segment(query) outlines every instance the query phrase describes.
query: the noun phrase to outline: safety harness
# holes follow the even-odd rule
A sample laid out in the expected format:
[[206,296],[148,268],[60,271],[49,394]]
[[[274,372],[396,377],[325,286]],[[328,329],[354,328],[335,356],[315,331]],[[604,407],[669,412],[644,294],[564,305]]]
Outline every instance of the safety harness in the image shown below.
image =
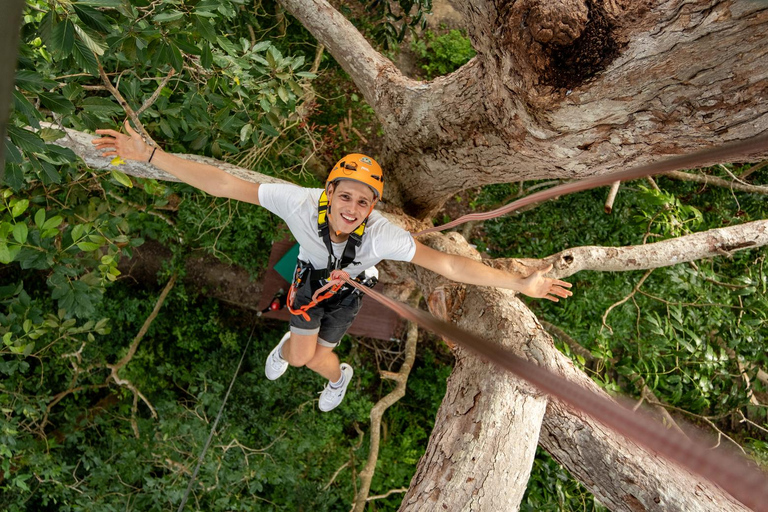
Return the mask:
[[[292,315],[300,315],[307,321],[311,320],[307,311],[315,306],[320,302],[336,295],[344,285],[343,279],[331,279],[334,271],[342,270],[348,266],[354,261],[357,249],[362,242],[362,238],[368,218],[363,221],[354,232],[350,234],[341,258],[336,258],[333,251],[328,220],[328,214],[330,203],[325,190],[321,194],[318,204],[318,234],[323,240],[329,253],[327,266],[323,269],[315,269],[310,263],[299,260],[294,278],[290,288],[287,300],[287,306]],[[313,294],[312,299],[309,303],[296,309],[293,308],[296,291],[305,283],[311,283],[317,281],[326,281],[327,283]],[[350,291],[355,291],[350,286]]]

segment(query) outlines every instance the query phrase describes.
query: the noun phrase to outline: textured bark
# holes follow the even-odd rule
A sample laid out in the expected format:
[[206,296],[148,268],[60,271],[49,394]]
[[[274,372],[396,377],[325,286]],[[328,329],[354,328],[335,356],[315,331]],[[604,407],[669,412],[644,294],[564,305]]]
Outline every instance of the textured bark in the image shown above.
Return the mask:
[[[81,157],[88,166],[94,169],[108,170],[116,169],[134,177],[155,179],[165,181],[180,182],[178,178],[157,168],[149,163],[130,160],[117,167],[111,165],[112,157],[102,157],[100,153],[96,151],[91,141],[94,139],[94,135],[67,128],[41,123],[43,125],[65,131],[66,135],[54,143],[69,148]],[[265,175],[215,159],[198,155],[184,154],[175,155],[193,161],[205,163],[215,166],[245,180],[260,183],[288,183],[284,180]]]
[[[484,361],[458,349],[454,371],[448,381],[448,388],[438,413],[429,444],[401,506],[401,510],[425,511],[466,510],[514,510],[518,508],[527,484],[538,440],[539,430],[547,402],[547,398],[519,380]],[[492,316],[512,294],[494,291],[464,302],[461,314],[451,319],[466,329],[474,327],[479,317]],[[545,334],[531,314],[521,323],[495,337],[502,345],[522,347],[531,342],[531,336],[546,338]],[[512,310],[525,308],[521,303],[515,301],[505,309]]]
[[[454,74],[423,83],[404,78],[391,64],[376,58],[370,47],[349,35],[350,28],[319,19],[332,9],[322,0],[283,0],[283,4],[323,43],[327,45],[361,89],[382,122],[386,141],[382,160],[391,170],[387,194],[412,214],[425,219],[449,197],[470,186],[544,178],[581,178],[729,141],[741,140],[768,130],[768,104],[763,99],[768,91],[768,39],[764,36],[768,7],[764,2],[660,0],[625,1],[457,0],[455,5],[463,14],[477,57]],[[367,47],[358,60],[357,45]]]
[[659,242],[636,246],[614,247],[586,246],[572,248],[539,260],[529,259],[498,259],[491,262],[494,267],[518,273],[528,273],[534,268],[540,268],[551,263],[554,267],[550,273],[551,277],[564,278],[584,270],[611,271],[626,271],[651,269],[720,256],[728,256],[737,251],[762,247],[768,245],[768,220],[759,220],[722,228],[717,228]]

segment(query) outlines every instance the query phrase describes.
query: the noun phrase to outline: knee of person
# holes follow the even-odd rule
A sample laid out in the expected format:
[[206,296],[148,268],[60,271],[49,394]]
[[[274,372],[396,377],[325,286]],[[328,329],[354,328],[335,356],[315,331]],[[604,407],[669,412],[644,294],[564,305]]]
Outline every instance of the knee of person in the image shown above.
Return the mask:
[[[294,349],[293,350],[287,347],[284,347],[283,353],[283,357],[291,366],[298,367],[306,366],[308,362],[313,359],[314,355],[314,350],[308,351],[300,350],[298,351]],[[284,349],[288,348],[288,350]]]
[[325,358],[321,357],[317,357],[317,355],[315,355],[309,360],[305,363],[306,367],[312,370],[318,370],[322,365],[322,360]]

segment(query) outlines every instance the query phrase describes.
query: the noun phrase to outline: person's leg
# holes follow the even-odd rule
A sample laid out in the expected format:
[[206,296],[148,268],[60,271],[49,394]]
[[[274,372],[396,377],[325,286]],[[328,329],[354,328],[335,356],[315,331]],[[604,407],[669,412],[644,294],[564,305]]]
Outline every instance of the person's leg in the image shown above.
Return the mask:
[[341,377],[340,363],[338,357],[333,351],[335,347],[328,347],[317,343],[313,358],[305,363],[307,367],[332,382],[337,382]]
[[298,334],[292,330],[290,337],[282,347],[282,356],[291,366],[298,367],[306,365],[314,358],[318,344],[318,333],[310,334]]

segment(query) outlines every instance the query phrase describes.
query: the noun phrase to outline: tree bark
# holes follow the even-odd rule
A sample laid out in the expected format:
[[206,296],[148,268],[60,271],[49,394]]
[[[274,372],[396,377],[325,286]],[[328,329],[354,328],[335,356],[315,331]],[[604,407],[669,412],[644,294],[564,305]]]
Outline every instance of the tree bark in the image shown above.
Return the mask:
[[763,35],[768,9],[766,3],[735,0],[689,1],[562,0],[558,1],[457,0],[477,56],[460,70],[427,83],[406,79],[389,63],[376,58],[369,44],[358,59],[360,38],[348,35],[353,28],[335,23],[338,14],[323,0],[283,0],[282,4],[324,44],[356,82],[382,122],[386,141],[382,161],[389,170],[388,196],[418,218],[429,217],[448,198],[469,186],[547,178],[582,178],[727,142],[741,140],[768,130],[768,104],[762,100],[768,91],[768,39]]
[[[584,414],[554,399],[549,399],[542,422],[539,443],[546,449],[611,510],[633,512],[644,510],[675,511],[747,510],[744,506],[716,486],[684,470],[611,431]],[[460,351],[457,357],[457,366],[448,382],[446,400],[437,415],[436,425],[401,510],[415,510],[414,505],[424,506],[430,491],[429,478],[441,481],[442,475],[450,474],[453,481],[477,479],[473,460],[464,458],[465,453],[497,446],[487,437],[463,436],[458,443],[455,439],[473,425],[485,421],[485,403],[503,403],[509,424],[516,420],[527,429],[535,428],[538,411],[509,393],[536,396],[524,386],[517,389],[500,385],[492,366],[471,356],[466,356]],[[412,274],[424,292],[443,287],[439,300],[433,295],[428,305],[433,313],[481,336],[501,342],[520,356],[527,358],[601,395],[606,394],[556,348],[532,312],[508,291],[449,285],[440,276],[415,268]],[[493,510],[516,509],[519,505],[517,493],[506,480],[488,478],[481,489],[473,489],[474,495],[468,496],[458,489],[450,510]],[[480,260],[480,256],[457,232],[444,235],[427,235],[422,241],[439,250]],[[466,414],[451,414],[456,410],[451,397],[476,393],[477,389],[485,392]],[[515,452],[497,455],[526,465],[530,447],[504,440],[507,448]],[[474,497],[493,495],[499,500],[498,494],[506,494],[508,501],[503,509],[497,502],[478,501]],[[488,436],[505,436],[505,423],[494,424],[496,432],[480,432]],[[530,414],[528,424],[519,414]],[[440,454],[437,468],[434,454]],[[499,398],[492,393],[503,393]]]
[[759,220],[722,228],[718,228],[644,245],[616,247],[585,246],[572,248],[539,260],[533,259],[497,259],[489,262],[492,266],[513,272],[526,274],[533,270],[552,264],[555,268],[548,274],[553,277],[564,278],[584,270],[611,271],[627,271],[651,269],[720,256],[729,257],[733,252],[762,247],[768,245],[768,220]]

